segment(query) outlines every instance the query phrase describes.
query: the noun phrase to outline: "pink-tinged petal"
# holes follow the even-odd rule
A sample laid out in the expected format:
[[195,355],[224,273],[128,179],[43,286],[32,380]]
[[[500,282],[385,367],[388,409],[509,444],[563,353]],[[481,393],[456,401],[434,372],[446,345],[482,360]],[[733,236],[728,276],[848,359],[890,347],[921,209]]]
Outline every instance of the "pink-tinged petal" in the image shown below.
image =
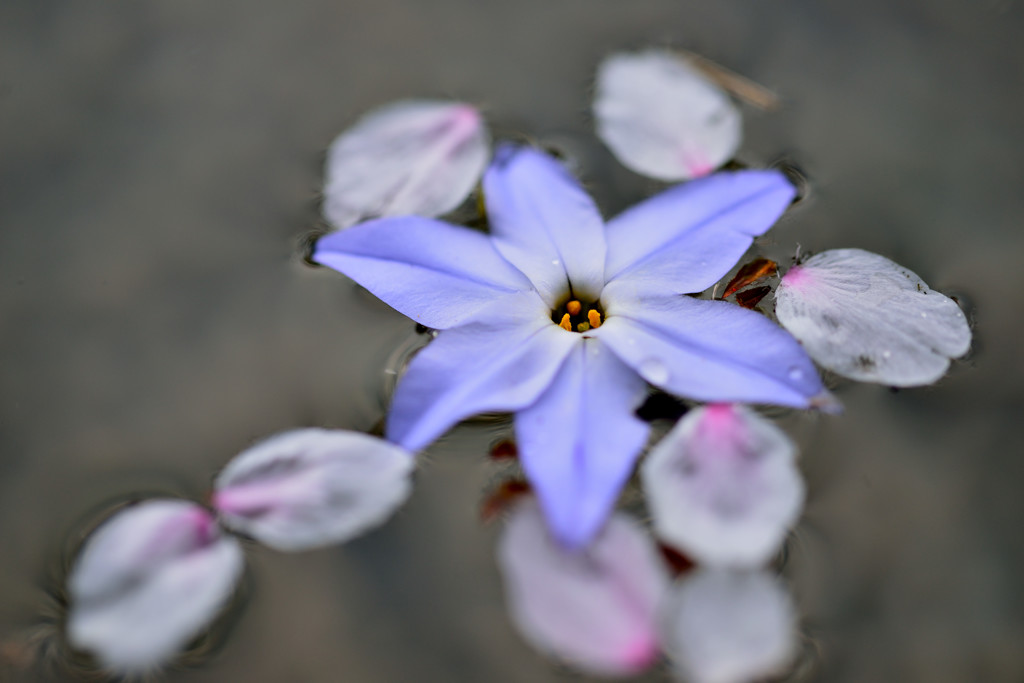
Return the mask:
[[655,294],[692,293],[703,291],[724,276],[750,246],[754,237],[764,234],[778,219],[790,204],[797,192],[781,172],[774,171],[742,171],[716,174],[674,187],[624,212],[607,224],[608,260],[605,271],[608,282],[626,282],[636,290]]
[[421,217],[409,216],[376,220],[318,239],[313,256],[314,260],[347,275],[398,311],[427,327],[444,329],[461,324],[477,316],[500,315],[499,300],[508,295],[532,290],[529,281],[498,254],[487,236],[472,230]]
[[611,298],[604,301],[608,319],[601,327],[590,334],[603,340],[648,382],[673,394],[706,402],[768,403],[796,407],[813,407],[834,411],[838,406],[824,388],[814,365],[798,343],[784,330],[760,314],[726,302],[701,300],[683,296],[666,296],[634,300]]
[[607,518],[647,439],[648,425],[635,416],[634,411],[643,401],[646,390],[644,382],[598,339],[584,339],[573,351],[544,394],[532,405],[516,413],[515,426],[521,464],[536,492],[555,537],[567,548],[583,547],[592,539]]
[[151,500],[123,509],[101,525],[86,541],[67,579],[70,602],[67,626],[68,640],[74,647],[91,652],[105,667],[120,672],[140,672],[167,661],[210,622],[228,601],[242,572],[244,557],[236,539],[222,534],[210,513],[192,502],[173,500]]
[[650,538],[628,516],[615,514],[585,550],[569,552],[550,536],[542,512],[532,499],[525,499],[514,507],[498,545],[498,563],[504,579],[507,605],[514,623],[523,636],[535,649],[597,675],[632,675],[647,669],[659,656],[657,612],[668,588],[667,573]]
[[362,433],[308,428],[279,434],[243,452],[228,464],[216,479],[213,504],[227,528],[244,533],[277,550],[298,551],[348,540],[384,523],[406,500],[410,494],[413,459],[410,453],[388,442]]
[[944,376],[951,359],[964,355],[970,347],[972,333],[965,316],[955,301],[930,288],[914,273],[882,256],[858,249],[840,249],[819,253],[791,270],[782,278],[776,293],[776,313],[780,323],[802,343],[810,355],[825,368],[852,379],[903,387],[929,384]]
[[765,572],[745,572],[725,570],[701,570],[686,577],[673,589],[665,610],[662,645],[682,679],[691,683],[751,683],[768,679],[786,672],[794,657],[796,644],[796,615],[790,596],[777,579]]
[[605,244],[602,219],[593,201],[562,165],[550,156],[532,148],[503,145],[496,152],[494,161],[485,174],[483,184],[486,207],[495,245],[504,256],[528,277],[552,309],[572,292],[576,299],[594,301],[599,296],[604,283]]
[[389,439],[412,451],[420,450],[461,420],[483,412],[502,412],[519,410],[533,403],[547,387],[565,358],[581,339],[580,335],[566,331],[549,321],[546,308],[534,292],[526,298],[517,299],[506,309],[500,322],[478,322],[442,331],[437,338],[415,356],[397,386],[388,416],[387,435]]
[[796,447],[783,431],[754,412],[741,406],[718,404],[694,409],[688,413],[650,453],[641,467],[641,476],[657,534],[700,564],[718,566],[759,566],[770,560],[780,548],[789,529],[798,519],[804,499],[804,485],[794,462]]
[[378,109],[366,115],[333,142],[327,155],[323,210],[324,216],[335,228],[342,229],[368,218],[411,214],[438,216],[455,208],[468,196],[483,172],[489,156],[489,135],[479,111],[468,104],[438,101],[402,101]]
[[684,59],[665,50],[649,50],[638,53],[618,53],[604,60],[598,70],[595,101],[593,106],[598,135],[624,165],[638,173],[666,181],[685,180],[705,175],[732,158],[741,142],[742,124],[739,110],[722,90]]

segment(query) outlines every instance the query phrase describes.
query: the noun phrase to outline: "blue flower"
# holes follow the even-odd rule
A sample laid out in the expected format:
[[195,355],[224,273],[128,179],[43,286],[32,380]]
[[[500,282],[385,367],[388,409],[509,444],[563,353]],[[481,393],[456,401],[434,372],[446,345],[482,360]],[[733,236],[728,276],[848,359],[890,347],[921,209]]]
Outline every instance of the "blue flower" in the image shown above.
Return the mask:
[[422,449],[464,418],[484,412],[513,412],[522,467],[535,489],[553,533],[565,547],[582,547],[600,530],[648,437],[648,426],[634,415],[649,383],[667,392],[699,401],[765,403],[808,408],[827,395],[812,362],[791,335],[760,314],[729,303],[691,298],[720,279],[789,206],[795,189],[775,170],[720,173],[674,187],[604,223],[593,201],[557,161],[534,149],[504,145],[482,180],[491,235],[417,216],[381,218],[320,239],[313,259],[351,277],[401,313],[441,334],[415,357],[397,386],[387,423],[387,437],[410,450]]

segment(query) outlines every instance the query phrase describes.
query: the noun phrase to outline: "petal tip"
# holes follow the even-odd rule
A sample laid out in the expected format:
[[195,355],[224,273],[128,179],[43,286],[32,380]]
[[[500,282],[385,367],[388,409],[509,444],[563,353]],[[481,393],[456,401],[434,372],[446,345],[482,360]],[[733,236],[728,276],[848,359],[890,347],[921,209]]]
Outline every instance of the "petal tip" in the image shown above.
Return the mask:
[[820,393],[812,397],[809,401],[809,407],[820,412],[832,415],[841,415],[844,411],[844,407],[840,400],[827,390],[823,389]]
[[753,172],[763,177],[770,180],[772,190],[778,192],[785,197],[787,206],[793,202],[797,197],[799,193],[799,189],[792,179],[783,171],[777,168],[770,168]]
[[581,500],[575,500],[575,505],[571,505],[561,500],[553,504],[544,500],[544,496],[541,496],[541,507],[543,511],[546,524],[553,540],[565,551],[572,553],[584,550],[597,535],[601,527],[605,517],[589,518],[580,513]]

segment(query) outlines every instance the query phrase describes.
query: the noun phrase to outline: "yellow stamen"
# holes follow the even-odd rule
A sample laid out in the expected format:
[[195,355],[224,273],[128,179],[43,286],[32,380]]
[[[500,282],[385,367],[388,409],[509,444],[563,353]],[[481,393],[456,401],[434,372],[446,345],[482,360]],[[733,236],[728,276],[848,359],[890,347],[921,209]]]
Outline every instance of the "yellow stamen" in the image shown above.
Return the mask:
[[596,310],[593,309],[588,312],[588,318],[590,327],[595,329],[599,327],[602,323],[601,314]]
[[572,328],[570,318],[570,316],[567,312],[563,317],[559,325],[561,327],[567,331],[572,331]]
[[575,316],[579,314],[582,308],[582,306],[580,302],[576,300],[570,300],[566,305],[566,309],[571,316]]
[[585,322],[582,322],[577,325],[577,331],[581,333],[588,331],[590,327],[589,323]]

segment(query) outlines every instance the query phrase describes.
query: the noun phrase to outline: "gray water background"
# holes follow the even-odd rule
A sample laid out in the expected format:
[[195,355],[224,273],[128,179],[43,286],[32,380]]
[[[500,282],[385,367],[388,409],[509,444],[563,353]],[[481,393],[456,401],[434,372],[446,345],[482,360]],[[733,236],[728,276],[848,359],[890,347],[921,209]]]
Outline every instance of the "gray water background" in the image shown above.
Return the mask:
[[[498,136],[526,134],[568,150],[605,213],[611,215],[658,188],[618,166],[593,135],[587,105],[596,63],[613,50],[668,44],[699,52],[777,91],[785,107],[769,115],[748,109],[743,159],[763,163],[787,155],[812,177],[812,196],[762,241],[762,251],[783,258],[795,248],[861,247],[889,256],[965,303],[977,321],[975,352],[934,387],[892,393],[881,387],[840,383],[845,417],[789,419],[811,494],[786,567],[816,661],[806,680],[845,682],[1024,681],[1024,457],[1021,341],[1024,306],[1024,7],[1011,0],[479,0],[107,1],[1,0],[0,14],[0,675],[19,681],[80,680],[65,670],[25,660],[24,640],[34,636],[74,542],[107,506],[134,494],[203,496],[216,469],[255,439],[305,424],[368,430],[381,416],[382,371],[392,349],[408,340],[413,325],[335,273],[302,265],[297,239],[317,226],[322,155],[331,138],[372,106],[411,96],[448,96],[480,103]],[[529,650],[508,624],[492,553],[496,530],[476,523],[489,432],[470,425],[431,448],[409,505],[385,528],[345,546],[292,556],[252,547],[246,605],[224,646],[204,665],[165,676],[181,683],[366,681],[576,681]]]

